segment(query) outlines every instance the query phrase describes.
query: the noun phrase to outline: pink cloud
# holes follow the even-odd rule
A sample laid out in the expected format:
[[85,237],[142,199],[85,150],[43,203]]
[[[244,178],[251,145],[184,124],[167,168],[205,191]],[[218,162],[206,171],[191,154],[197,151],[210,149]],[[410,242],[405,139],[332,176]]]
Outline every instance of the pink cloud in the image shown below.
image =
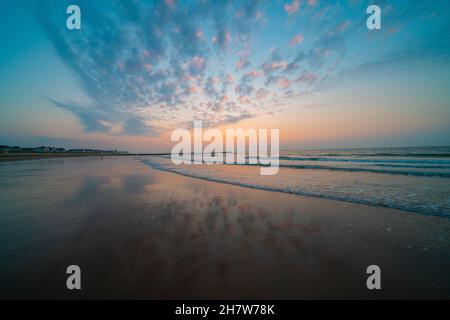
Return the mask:
[[302,35],[300,34],[299,34],[295,36],[291,39],[290,44],[291,46],[295,46],[300,43],[303,42],[304,39]]
[[240,104],[249,104],[251,103],[250,99],[244,96],[240,96],[238,99]]
[[282,89],[286,89],[290,87],[292,83],[292,81],[286,78],[282,77],[279,77],[277,81],[277,86]]
[[232,40],[232,36],[230,32],[228,31],[221,32],[216,36],[213,36],[212,39],[212,43],[216,45],[217,44],[218,44],[222,47],[227,47]]
[[227,31],[225,34],[225,42],[226,44],[230,43],[232,39],[231,37],[231,33]]
[[203,31],[201,30],[197,30],[195,34],[197,38],[202,38],[203,36]]
[[286,61],[282,60],[280,61],[276,61],[271,64],[271,68],[272,70],[281,69],[285,69],[287,67],[288,63]]
[[270,93],[271,92],[263,88],[261,88],[256,91],[256,98],[259,100],[265,99],[268,95],[269,96]]
[[239,70],[243,69],[249,65],[249,62],[246,60],[240,60],[236,62],[236,67],[235,67],[237,71],[241,71]]
[[175,5],[174,0],[165,0],[165,4],[169,7],[172,8],[174,8]]
[[248,58],[250,54],[250,52],[247,48],[246,50],[240,51],[238,54],[239,58],[237,62],[235,67],[237,71],[239,71],[246,68],[250,65]]
[[351,24],[351,21],[347,20],[348,21],[344,21],[337,25],[335,28],[328,31],[328,35],[331,36],[335,35],[342,32],[346,31]]
[[147,63],[145,64],[144,65],[144,69],[148,71],[149,72],[151,72],[153,67],[151,64]]
[[278,60],[278,61],[269,62],[265,62],[261,67],[265,74],[269,74],[273,71],[279,70],[283,70],[287,68],[288,64],[286,61],[282,60]]
[[349,26],[351,23],[351,21],[347,21],[349,20],[345,21],[338,25],[336,29],[338,32],[342,32],[346,30]]
[[195,56],[194,56],[189,64],[198,70],[201,70],[205,68],[206,62],[204,58],[203,57]]
[[144,58],[149,58],[151,55],[150,51],[146,50],[144,50],[142,55],[143,55]]
[[211,77],[207,80],[213,85],[218,85],[220,83],[220,79],[216,77]]
[[249,72],[244,76],[251,78],[257,78],[263,75],[262,72],[255,70],[253,70]]
[[312,7],[317,5],[317,0],[308,0],[308,5]]
[[187,89],[189,94],[203,93],[201,92],[203,92],[203,88],[202,88],[198,86],[195,85],[191,86]]
[[285,4],[284,7],[285,10],[289,15],[294,13],[298,11],[300,6],[300,1],[298,0],[294,0],[289,4]]
[[185,75],[182,77],[183,81],[190,82],[199,81],[201,77],[197,76],[187,75]]
[[230,100],[230,97],[229,96],[225,94],[226,95],[223,95],[219,103],[222,104]]
[[390,27],[387,31],[387,34],[390,35],[390,34],[394,34],[400,31],[402,29],[398,26],[394,26]]

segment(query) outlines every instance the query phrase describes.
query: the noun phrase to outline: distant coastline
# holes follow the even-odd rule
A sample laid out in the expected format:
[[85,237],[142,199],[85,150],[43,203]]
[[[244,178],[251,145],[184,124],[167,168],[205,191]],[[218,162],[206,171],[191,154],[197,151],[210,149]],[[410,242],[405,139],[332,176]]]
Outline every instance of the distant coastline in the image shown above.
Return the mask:
[[71,149],[59,148],[50,146],[30,147],[9,146],[1,145],[0,148],[0,160],[22,160],[31,159],[54,158],[73,157],[96,156],[115,156],[130,155],[127,151],[109,150],[85,149]]
[[159,156],[170,155],[170,153],[129,153],[128,151],[110,150],[88,149],[72,149],[60,148],[49,146],[31,147],[10,146],[0,145],[0,161],[28,160],[33,159],[58,158],[79,157],[109,156],[127,156],[150,155],[155,155]]

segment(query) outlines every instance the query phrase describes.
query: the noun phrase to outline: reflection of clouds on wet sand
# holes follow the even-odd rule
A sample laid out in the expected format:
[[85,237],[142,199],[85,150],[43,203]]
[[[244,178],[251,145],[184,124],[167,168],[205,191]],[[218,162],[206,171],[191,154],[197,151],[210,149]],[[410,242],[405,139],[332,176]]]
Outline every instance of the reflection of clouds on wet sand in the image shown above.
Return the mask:
[[[101,160],[82,160],[45,162],[46,170],[27,181],[21,181],[21,192],[32,192],[37,179],[44,178],[49,184],[59,186],[60,191],[37,203],[28,197],[21,207],[38,204],[33,213],[41,217],[30,229],[25,218],[20,227],[28,238],[19,245],[1,248],[10,250],[9,271],[2,274],[10,276],[8,281],[17,285],[17,295],[22,293],[20,284],[29,281],[24,274],[26,261],[36,261],[32,284],[36,290],[27,291],[30,296],[69,297],[60,284],[64,279],[64,267],[75,262],[82,267],[85,282],[83,297],[150,298],[297,298],[320,297],[363,297],[370,296],[365,287],[365,267],[375,260],[387,267],[386,275],[397,279],[397,284],[386,293],[386,298],[396,294],[403,297],[411,294],[400,286],[408,277],[401,277],[401,267],[408,262],[430,266],[435,254],[443,263],[442,252],[448,252],[448,247],[438,247],[425,258],[420,250],[404,250],[407,231],[401,230],[394,238],[386,232],[381,220],[397,227],[408,221],[413,224],[418,217],[398,219],[396,212],[328,201],[248,189],[183,177],[150,169],[136,158],[109,158]],[[34,245],[37,239],[47,239],[33,251],[28,250],[21,258],[13,259],[20,251]],[[431,217],[423,217],[433,229],[437,225]],[[449,277],[433,271],[425,277]],[[18,205],[10,202],[8,212],[14,212]],[[421,237],[413,234],[412,241],[420,243]],[[418,288],[423,289],[424,285],[418,281]],[[44,281],[47,290],[41,290]]]

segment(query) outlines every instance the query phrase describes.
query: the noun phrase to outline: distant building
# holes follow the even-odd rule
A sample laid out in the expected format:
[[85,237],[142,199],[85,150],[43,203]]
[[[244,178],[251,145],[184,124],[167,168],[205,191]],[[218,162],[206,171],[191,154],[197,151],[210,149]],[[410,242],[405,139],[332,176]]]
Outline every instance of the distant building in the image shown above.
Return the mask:
[[19,152],[20,152],[21,148],[18,146],[6,146],[2,145],[1,147],[0,145],[0,153]]
[[89,149],[71,149],[66,152],[73,153],[101,153],[105,152],[101,150]]
[[41,146],[41,147],[34,148],[34,150],[32,151],[41,153],[44,152],[50,152],[52,148],[52,147]]
[[10,146],[0,145],[0,153],[67,153],[91,153],[114,154],[128,154],[128,151],[109,150],[105,151],[106,150],[86,149],[71,149],[67,150],[64,148],[58,148],[50,146],[42,146],[34,148],[22,148],[18,146]]

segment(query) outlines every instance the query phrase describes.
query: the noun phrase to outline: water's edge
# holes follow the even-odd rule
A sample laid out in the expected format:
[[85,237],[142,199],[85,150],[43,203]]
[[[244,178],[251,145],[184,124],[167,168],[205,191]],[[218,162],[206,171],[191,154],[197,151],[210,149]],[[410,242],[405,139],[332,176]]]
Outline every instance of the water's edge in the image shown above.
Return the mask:
[[166,167],[164,167],[148,160],[142,160],[143,163],[156,170],[173,173],[179,175],[202,180],[227,184],[242,187],[260,190],[284,193],[330,200],[346,202],[361,205],[365,205],[375,207],[394,209],[406,212],[431,216],[450,218],[449,215],[430,212],[426,210],[415,210],[411,208],[393,204],[389,205],[381,203],[376,203],[362,199],[359,199],[351,197],[343,197],[327,194],[285,189],[275,188],[264,186],[232,181],[209,177],[200,176],[179,171]]

